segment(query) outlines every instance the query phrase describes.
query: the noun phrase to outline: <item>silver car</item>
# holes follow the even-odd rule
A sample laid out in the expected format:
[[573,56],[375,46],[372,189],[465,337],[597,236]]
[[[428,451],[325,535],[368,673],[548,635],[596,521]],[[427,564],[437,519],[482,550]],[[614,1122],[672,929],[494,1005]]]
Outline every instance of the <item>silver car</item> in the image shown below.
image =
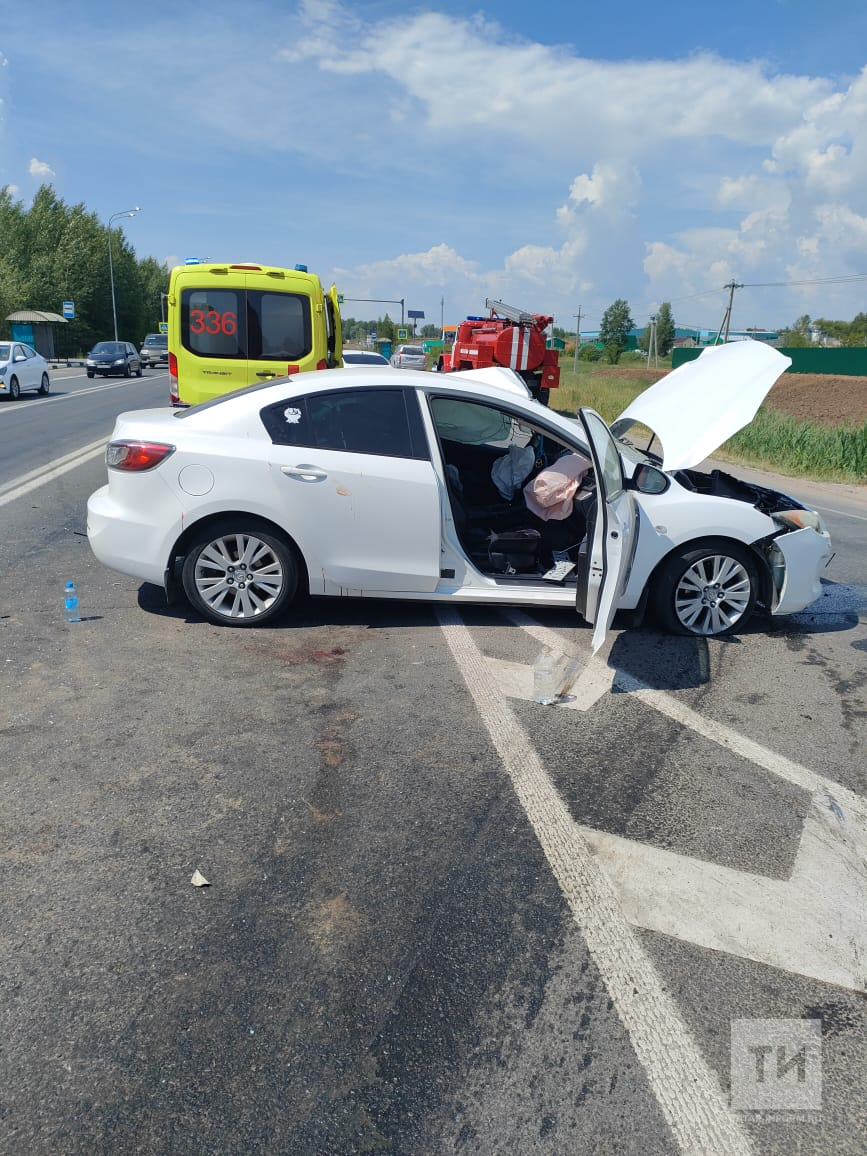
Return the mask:
[[167,334],[151,333],[146,335],[140,350],[141,367],[146,368],[153,366],[168,366],[168,339]]
[[400,368],[425,369],[425,355],[423,347],[419,345],[401,345],[391,357],[391,364],[395,367]]

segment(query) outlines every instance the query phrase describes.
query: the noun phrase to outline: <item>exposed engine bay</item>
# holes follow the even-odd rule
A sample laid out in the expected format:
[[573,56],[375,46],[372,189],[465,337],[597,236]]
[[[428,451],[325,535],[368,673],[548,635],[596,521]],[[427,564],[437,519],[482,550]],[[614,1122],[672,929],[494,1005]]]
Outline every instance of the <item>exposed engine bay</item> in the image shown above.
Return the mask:
[[809,509],[805,505],[790,496],[763,486],[741,480],[719,469],[706,473],[690,469],[676,471],[673,475],[680,484],[686,488],[705,495],[729,498],[749,503],[768,516],[783,511],[795,509]]

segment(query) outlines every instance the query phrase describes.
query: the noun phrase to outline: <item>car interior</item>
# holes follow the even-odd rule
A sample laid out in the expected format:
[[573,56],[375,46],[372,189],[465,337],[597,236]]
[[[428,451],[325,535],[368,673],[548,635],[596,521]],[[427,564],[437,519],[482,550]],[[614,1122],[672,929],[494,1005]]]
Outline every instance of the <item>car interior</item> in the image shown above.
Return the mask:
[[579,553],[596,500],[591,462],[544,431],[530,427],[504,411],[475,403],[434,397],[431,408],[437,430],[456,532],[467,555],[481,572],[492,576],[567,584],[576,582]]

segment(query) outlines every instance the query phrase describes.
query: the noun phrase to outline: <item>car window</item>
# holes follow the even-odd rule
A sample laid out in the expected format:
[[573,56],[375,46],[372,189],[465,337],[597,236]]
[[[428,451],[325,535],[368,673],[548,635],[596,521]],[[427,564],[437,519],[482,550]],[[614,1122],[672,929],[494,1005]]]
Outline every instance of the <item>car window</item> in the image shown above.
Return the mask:
[[402,458],[427,458],[429,454],[415,394],[396,389],[372,389],[318,394],[285,400],[262,411],[262,419],[272,439],[281,444]]
[[311,352],[312,344],[312,326],[310,320],[310,301],[307,295],[251,291],[247,293],[248,307],[248,333],[249,345],[248,356],[252,359],[291,361],[300,360]]
[[309,297],[303,294],[277,293],[256,290],[203,288],[182,291],[181,312],[182,345],[193,353],[212,358],[296,361],[308,356],[312,348],[313,335]]
[[11,349],[9,344],[0,344],[0,361],[8,361],[10,356]]
[[449,397],[432,397],[430,406],[439,435],[452,441],[476,445],[487,444],[492,447],[527,446],[533,435],[533,429],[514,416],[496,407]]

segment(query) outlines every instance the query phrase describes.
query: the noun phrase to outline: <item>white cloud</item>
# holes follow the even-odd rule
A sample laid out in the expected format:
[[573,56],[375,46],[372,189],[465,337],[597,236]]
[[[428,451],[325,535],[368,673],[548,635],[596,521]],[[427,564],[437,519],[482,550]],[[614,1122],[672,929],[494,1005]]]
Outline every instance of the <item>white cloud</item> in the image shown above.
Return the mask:
[[52,168],[48,164],[33,157],[30,161],[28,170],[31,176],[41,178],[53,178],[55,174]]

